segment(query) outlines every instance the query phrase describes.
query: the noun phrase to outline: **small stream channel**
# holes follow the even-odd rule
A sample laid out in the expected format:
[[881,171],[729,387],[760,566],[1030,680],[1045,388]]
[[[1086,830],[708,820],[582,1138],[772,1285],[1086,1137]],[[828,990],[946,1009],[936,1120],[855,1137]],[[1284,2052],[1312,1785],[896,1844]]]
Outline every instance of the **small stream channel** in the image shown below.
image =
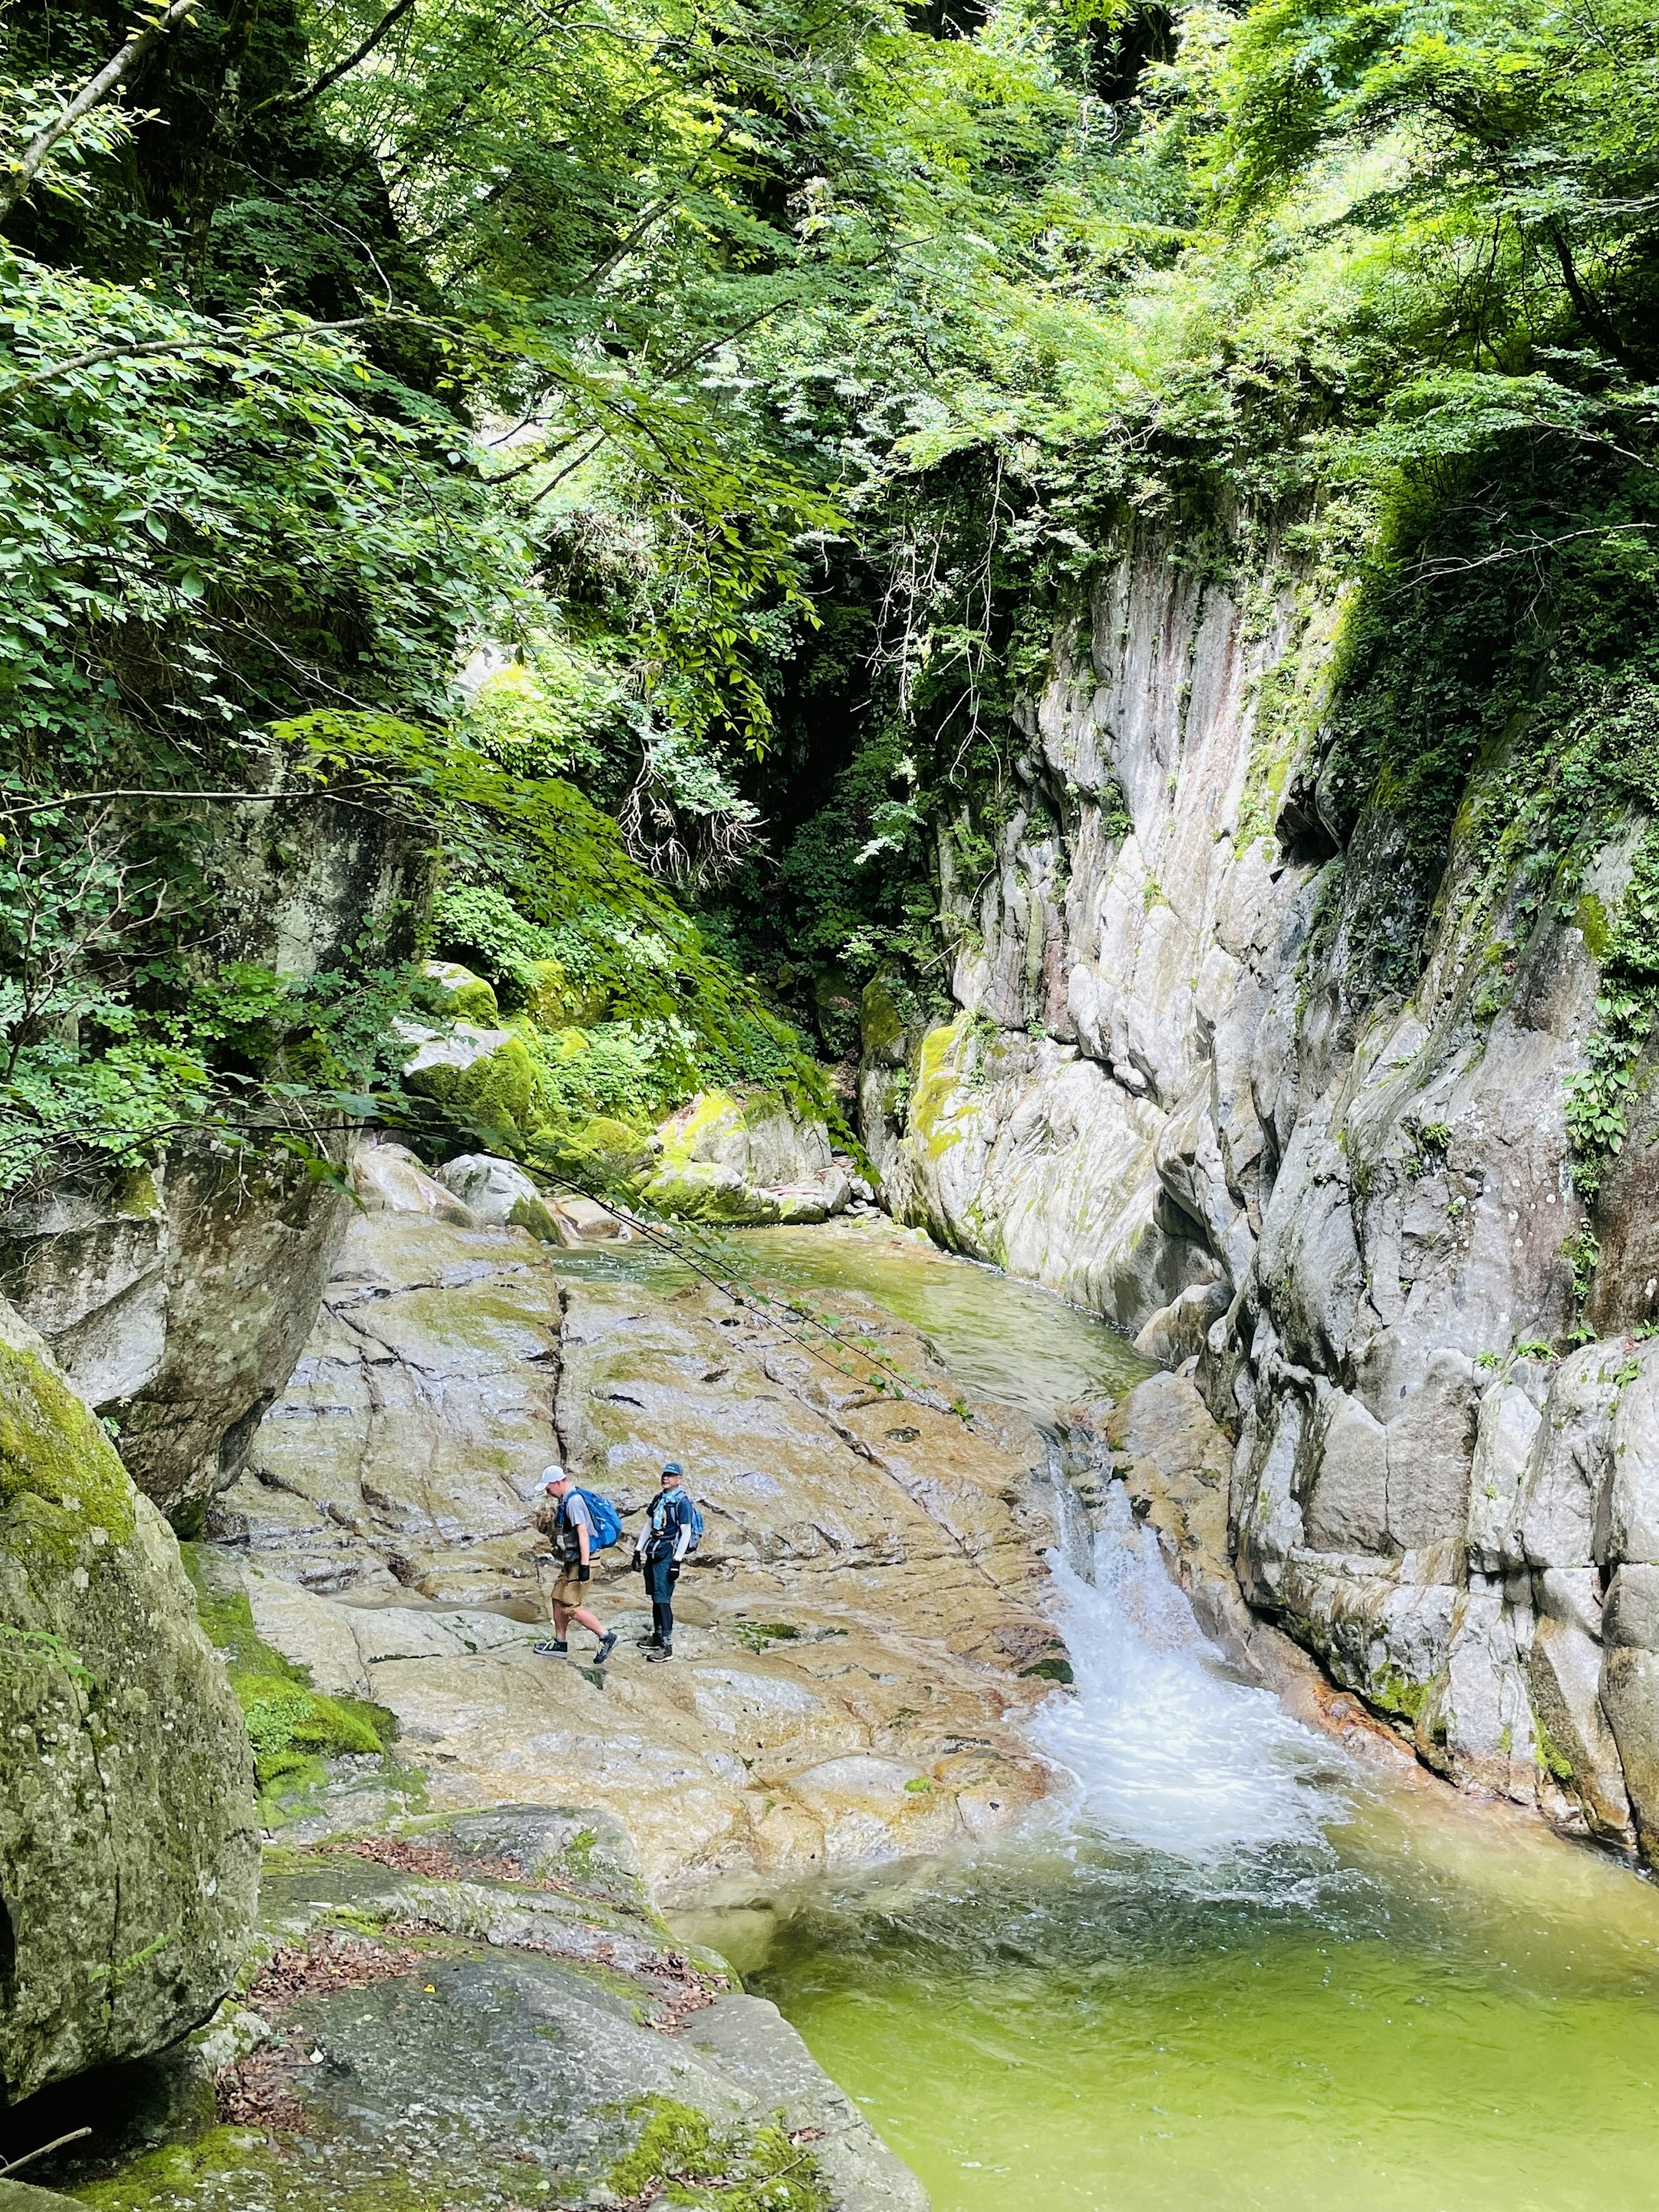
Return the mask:
[[[750,1894],[682,1918],[686,1932],[716,1945],[781,2008],[932,2191],[936,2212],[1639,2212],[1659,2204],[1659,1887],[1501,1808],[1469,1806],[1436,1786],[1383,1784],[1232,1677],[1198,1637],[1188,1610],[1126,1507],[1091,1541],[1080,1528],[1055,1570],[1077,1686],[1043,1717],[1043,1747],[1078,1778],[1073,1802],[1017,1841],[972,1856],[776,1895]],[[927,1329],[962,1381],[1044,1418],[1070,1400],[1125,1388],[1140,1366],[1112,1333],[1040,1292],[901,1239],[835,1230],[748,1234],[757,1273],[805,1290],[861,1289]],[[577,1271],[672,1278],[673,1263],[637,1247],[579,1259]]]

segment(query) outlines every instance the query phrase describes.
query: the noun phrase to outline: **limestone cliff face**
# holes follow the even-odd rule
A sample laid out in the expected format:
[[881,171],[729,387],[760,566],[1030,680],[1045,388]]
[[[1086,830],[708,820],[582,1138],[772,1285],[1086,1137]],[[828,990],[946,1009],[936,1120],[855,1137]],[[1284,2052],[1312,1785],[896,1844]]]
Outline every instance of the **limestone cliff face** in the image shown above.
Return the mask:
[[[1133,538],[1057,653],[1057,676],[1030,713],[1019,797],[989,872],[970,881],[945,841],[960,1017],[922,1036],[872,1003],[861,1091],[868,1145],[897,1208],[957,1247],[1041,1280],[1117,1321],[1171,1365],[1193,1358],[1212,1410],[1234,1440],[1231,1539],[1246,1595],[1286,1626],[1459,1782],[1521,1797],[1616,1840],[1659,1841],[1659,1619],[1637,1594],[1655,1574],[1644,1499],[1659,1486],[1659,1438],[1639,1412],[1656,1357],[1630,1333],[1659,1313],[1659,1183],[1635,1133],[1601,1203],[1604,1257],[1584,1297],[1585,1214],[1571,1178],[1565,1094],[1594,1022],[1600,969],[1582,931],[1527,872],[1489,877],[1485,812],[1499,803],[1500,759],[1472,784],[1431,908],[1408,876],[1389,816],[1368,808],[1345,840],[1311,741],[1334,617],[1267,545],[1231,581],[1212,580],[1153,535]],[[1633,830],[1595,856],[1580,887],[1592,912],[1613,911],[1630,875]],[[1567,1341],[1586,1316],[1598,1340],[1564,1360],[1519,1358],[1516,1347]]]
[[258,1855],[248,1738],[221,1664],[202,1634],[174,1540],[155,1508],[135,1490],[97,1421],[67,1385],[43,1340],[0,1304],[0,2102],[14,2101],[60,2075],[165,2046],[205,2018],[233,1978],[252,1920]]

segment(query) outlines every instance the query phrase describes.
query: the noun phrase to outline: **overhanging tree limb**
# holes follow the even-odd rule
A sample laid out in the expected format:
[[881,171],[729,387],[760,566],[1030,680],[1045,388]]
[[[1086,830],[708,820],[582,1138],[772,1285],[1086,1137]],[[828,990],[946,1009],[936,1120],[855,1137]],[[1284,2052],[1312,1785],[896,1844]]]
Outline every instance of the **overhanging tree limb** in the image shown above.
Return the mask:
[[356,68],[414,4],[416,0],[395,0],[394,3],[359,45],[346,58],[323,74],[306,89],[262,105],[295,107],[306,105]]
[[135,32],[112,58],[52,120],[40,131],[0,179],[0,223],[3,223],[29,190],[52,149],[94,107],[129,76],[167,33],[182,23],[201,3],[201,0],[171,0],[160,15]]

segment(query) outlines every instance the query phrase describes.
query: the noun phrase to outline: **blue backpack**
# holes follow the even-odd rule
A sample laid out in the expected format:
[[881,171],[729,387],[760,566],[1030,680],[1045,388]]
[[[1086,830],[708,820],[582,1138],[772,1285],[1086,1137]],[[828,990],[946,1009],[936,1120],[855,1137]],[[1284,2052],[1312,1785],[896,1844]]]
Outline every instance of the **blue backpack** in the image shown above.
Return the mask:
[[[600,1494],[588,1489],[573,1486],[574,1493],[583,1500],[588,1510],[591,1520],[590,1552],[596,1553],[616,1545],[622,1533],[621,1521],[614,1505]],[[565,1518],[562,1507],[560,1519]]]
[[[696,1552],[704,1533],[703,1518],[698,1507],[688,1491],[682,1488],[674,1494],[685,1509],[685,1513],[678,1517],[682,1519],[689,1517],[690,1530],[690,1540],[687,1548],[688,1553]],[[653,1510],[657,1501],[653,1499],[647,1510],[647,1529],[653,1525]]]

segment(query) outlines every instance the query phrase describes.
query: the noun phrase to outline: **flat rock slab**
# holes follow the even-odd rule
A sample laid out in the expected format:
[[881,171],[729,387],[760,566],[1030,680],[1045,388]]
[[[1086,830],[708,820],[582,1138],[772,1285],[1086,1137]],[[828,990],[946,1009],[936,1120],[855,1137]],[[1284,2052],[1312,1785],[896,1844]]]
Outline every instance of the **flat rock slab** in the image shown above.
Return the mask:
[[[855,1293],[836,1297],[837,1340],[815,1358],[787,1312],[737,1306],[700,1284],[667,1297],[629,1283],[572,1282],[524,1236],[382,1213],[355,1224],[295,1381],[255,1436],[249,1473],[222,1500],[213,1527],[218,1569],[241,1577],[259,1633],[329,1692],[370,1698],[398,1717],[400,1758],[424,1771],[431,1803],[449,1809],[529,1799],[595,1803],[626,1821],[662,1896],[731,1874],[789,1875],[939,1850],[1011,1822],[1057,1778],[1026,1747],[1025,1723],[1054,1686],[1039,1668],[1060,1648],[1049,1620],[1043,1444],[1022,1416],[962,1394],[924,1337]],[[587,1663],[593,1639],[577,1628],[568,1662],[533,1655],[547,1572],[529,1516],[536,1476],[555,1453],[631,1516],[644,1508],[665,1458],[682,1460],[707,1522],[702,1549],[681,1577],[675,1660],[647,1665],[633,1644],[649,1621],[623,1546],[597,1562],[591,1601],[622,1639],[603,1673]]]

